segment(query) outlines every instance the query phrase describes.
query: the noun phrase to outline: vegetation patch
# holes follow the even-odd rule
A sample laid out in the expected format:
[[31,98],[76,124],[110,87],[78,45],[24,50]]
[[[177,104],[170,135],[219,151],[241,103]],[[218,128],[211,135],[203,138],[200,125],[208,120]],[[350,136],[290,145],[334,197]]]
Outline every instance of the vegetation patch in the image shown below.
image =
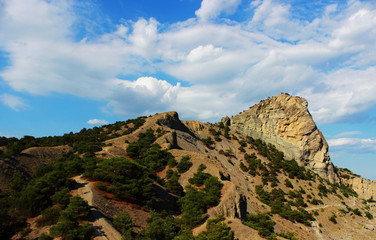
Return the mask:
[[242,223],[258,231],[258,233],[261,237],[269,239],[276,239],[276,235],[274,232],[274,226],[277,224],[270,217],[270,213],[258,213],[256,214],[248,213],[245,220]]

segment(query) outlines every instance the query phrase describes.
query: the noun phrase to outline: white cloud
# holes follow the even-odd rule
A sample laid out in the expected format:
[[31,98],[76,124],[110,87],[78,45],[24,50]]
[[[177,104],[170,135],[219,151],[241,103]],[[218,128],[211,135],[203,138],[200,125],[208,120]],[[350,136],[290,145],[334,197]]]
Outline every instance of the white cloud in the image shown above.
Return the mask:
[[187,61],[192,62],[204,61],[208,61],[212,60],[217,57],[222,53],[223,49],[221,48],[215,48],[212,44],[208,44],[210,45],[202,46],[201,45],[194,49],[190,51],[190,52],[187,57]]
[[201,7],[196,12],[197,17],[202,20],[205,21],[213,19],[220,15],[220,14],[224,12],[228,14],[233,13],[238,5],[240,4],[241,0],[203,0],[201,4]]
[[158,49],[156,45],[156,41],[158,40],[158,35],[157,31],[158,23],[155,19],[151,18],[148,21],[144,19],[140,19],[132,25],[133,31],[129,38],[129,39],[132,44],[132,48],[135,53],[147,59],[149,59],[158,55]]
[[359,114],[367,111],[373,108],[376,104],[376,83],[374,79],[376,75],[376,68],[370,67],[364,70],[355,70],[347,68],[338,70],[323,76],[321,80],[316,85],[316,87],[306,89],[299,94],[309,99],[311,111],[317,121],[324,123],[343,121],[355,117]]
[[347,136],[358,135],[362,133],[363,132],[357,131],[350,131],[346,132],[343,132],[339,134],[338,134],[334,137],[339,138]]
[[221,87],[210,85],[195,85],[197,86],[181,88],[178,95],[177,94],[176,104],[174,104],[174,108],[179,112],[183,119],[196,119],[205,120],[214,118],[219,119],[227,114],[229,115],[234,114],[239,112],[239,108],[244,110],[248,105],[239,104],[236,93],[232,92],[230,88],[226,90],[226,86],[221,86]]
[[[352,0],[342,7],[335,4],[326,6],[316,18],[309,21],[293,17],[294,4],[283,4],[275,0],[253,1],[249,19],[242,22],[224,21],[217,23],[215,19],[236,10],[241,0],[203,0],[200,9],[196,11],[197,18],[162,26],[155,18],[124,21],[113,30],[94,35],[81,33],[82,39],[77,39],[76,27],[82,23],[80,12],[75,9],[75,1],[7,0],[0,3],[0,49],[8,54],[10,65],[0,72],[1,79],[15,90],[37,95],[59,93],[107,101],[107,108],[120,115],[128,116],[172,110],[179,110],[182,116],[204,120],[216,120],[226,114],[234,114],[264,98],[283,92],[287,92],[308,98],[310,109],[315,119],[322,123],[344,121],[367,111],[376,105],[375,59],[376,51],[376,8],[374,4]],[[156,76],[159,72],[184,83],[183,87],[150,76]]]
[[269,0],[265,0],[263,1],[254,1],[250,4],[254,7],[254,14],[252,19],[249,23],[249,27],[258,29],[269,36],[273,38],[291,40],[297,40],[299,35],[300,39],[302,36],[298,32],[303,30],[306,24],[293,19],[290,12],[290,5],[281,4],[277,1]]
[[0,101],[5,105],[11,108],[16,111],[19,111],[25,109],[27,106],[20,97],[8,94],[3,94],[1,95],[0,96]]
[[142,77],[134,81],[130,81],[118,79],[111,80],[112,90],[111,99],[108,108],[113,108],[114,112],[120,115],[147,115],[162,111],[168,111],[171,106],[176,100],[180,86],[179,82],[176,86],[174,86],[164,80],[160,80],[152,77]]
[[337,152],[362,152],[367,153],[372,152],[376,152],[376,139],[370,139],[372,138],[367,139],[355,138],[339,138],[337,139],[332,139],[328,140],[328,145],[329,143],[330,148],[332,148]]
[[92,119],[90,120],[86,123],[93,125],[103,125],[108,124],[108,121],[100,119]]

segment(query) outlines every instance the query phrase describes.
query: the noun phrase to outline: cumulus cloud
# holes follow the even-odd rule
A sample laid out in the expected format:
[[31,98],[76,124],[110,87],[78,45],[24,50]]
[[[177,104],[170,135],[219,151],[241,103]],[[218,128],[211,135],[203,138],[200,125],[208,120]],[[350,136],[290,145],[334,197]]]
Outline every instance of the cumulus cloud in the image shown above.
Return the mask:
[[19,111],[25,109],[27,106],[20,97],[13,95],[7,94],[3,94],[1,95],[0,96],[0,101],[5,105],[16,111]]
[[210,20],[217,17],[218,16],[223,12],[229,14],[229,13],[233,13],[238,5],[240,4],[241,0],[203,0],[201,4],[201,7],[196,12],[197,17],[202,20],[205,21]]
[[101,119],[92,119],[90,120],[86,123],[93,125],[103,125],[108,124],[108,121]]
[[170,108],[176,100],[180,85],[179,83],[174,86],[164,80],[160,80],[152,77],[141,77],[135,81],[131,81],[118,79],[114,79],[111,81],[112,91],[110,102],[107,107],[112,108],[114,112],[120,115],[130,115],[132,116],[153,114],[157,112],[172,110]]
[[[369,2],[352,0],[344,4],[334,4],[325,6],[309,20],[296,17],[293,11],[294,5],[275,0],[252,1],[249,11],[249,19],[241,21],[215,21],[237,10],[241,0],[203,0],[200,8],[196,12],[196,18],[163,26],[154,18],[131,21],[124,20],[111,30],[94,34],[82,33],[77,37],[77,26],[82,23],[82,13],[75,8],[76,1],[7,0],[0,3],[0,49],[8,54],[10,65],[0,71],[1,79],[15,90],[37,95],[60,93],[107,101],[107,110],[126,117],[178,109],[182,116],[214,121],[226,114],[235,114],[263,98],[283,92],[299,95],[308,99],[311,112],[316,120],[321,123],[347,121],[366,113],[376,105],[375,59],[376,51],[376,6]],[[170,78],[177,82],[182,81],[182,86],[169,82]],[[167,76],[165,80],[155,78],[160,74]]]
[[190,52],[187,57],[187,61],[192,62],[196,62],[207,61],[212,60],[212,59],[217,57],[222,53],[223,49],[221,48],[216,48],[211,44],[204,46],[199,46],[196,48],[190,51]]

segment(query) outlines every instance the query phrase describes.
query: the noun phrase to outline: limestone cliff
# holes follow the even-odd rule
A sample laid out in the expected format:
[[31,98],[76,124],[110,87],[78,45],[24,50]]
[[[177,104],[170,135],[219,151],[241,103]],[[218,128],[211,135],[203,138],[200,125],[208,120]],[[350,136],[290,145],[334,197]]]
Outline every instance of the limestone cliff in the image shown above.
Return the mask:
[[360,198],[366,199],[370,199],[371,198],[375,199],[376,195],[376,181],[372,181],[358,176],[348,180],[344,180],[344,183],[347,184],[352,187],[353,190],[358,194]]
[[265,100],[245,111],[231,118],[231,128],[237,131],[248,135],[254,138],[261,139],[268,143],[274,144],[279,150],[283,151],[286,157],[291,159],[295,159],[300,165],[305,166],[332,182],[339,182],[339,179],[330,160],[328,152],[328,145],[322,134],[317,128],[308,110],[306,100],[299,97],[293,97],[287,94],[278,94],[280,95]]

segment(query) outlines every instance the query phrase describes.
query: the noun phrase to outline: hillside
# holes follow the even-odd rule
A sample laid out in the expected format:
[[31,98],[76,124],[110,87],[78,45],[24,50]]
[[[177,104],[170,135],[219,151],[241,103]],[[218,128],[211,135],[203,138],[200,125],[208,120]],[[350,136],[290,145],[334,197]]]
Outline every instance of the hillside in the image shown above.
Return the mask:
[[[0,178],[2,191],[0,216],[2,229],[0,233],[2,238],[48,239],[48,235],[70,239],[118,239],[121,234],[127,239],[375,239],[376,213],[376,183],[362,178],[345,169],[334,166],[330,160],[326,141],[309,114],[306,100],[286,94],[282,94],[265,100],[231,118],[226,117],[216,124],[180,120],[176,112],[162,113],[92,129],[84,129],[79,133],[50,138],[2,139],[1,146]],[[71,195],[81,196],[72,199]]]

